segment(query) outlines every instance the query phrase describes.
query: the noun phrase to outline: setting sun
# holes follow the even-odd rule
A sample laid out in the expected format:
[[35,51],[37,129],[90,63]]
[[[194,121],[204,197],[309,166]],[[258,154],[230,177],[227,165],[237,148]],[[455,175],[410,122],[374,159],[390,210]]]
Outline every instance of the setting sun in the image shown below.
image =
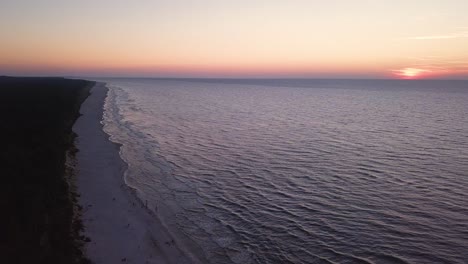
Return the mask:
[[397,76],[404,79],[415,79],[422,78],[425,73],[426,75],[429,71],[429,70],[414,68],[402,68],[404,69],[396,70],[394,71]]
[[[38,1],[16,0],[4,0],[0,9],[0,31],[2,38],[0,53],[0,75],[40,75],[142,77],[193,77],[356,78],[378,78],[414,79],[427,78],[452,79],[468,79],[468,17],[461,10],[468,10],[468,1],[454,0],[409,1],[342,1],[338,0],[320,1],[207,0],[174,0],[134,1],[91,0],[71,1],[50,0]],[[86,14],[86,20],[81,17],[81,13]]]
[[0,264],[151,263],[165,264],[314,263],[468,263],[468,108],[468,0],[139,0],[0,0],[0,118],[1,210],[7,221],[0,223]]

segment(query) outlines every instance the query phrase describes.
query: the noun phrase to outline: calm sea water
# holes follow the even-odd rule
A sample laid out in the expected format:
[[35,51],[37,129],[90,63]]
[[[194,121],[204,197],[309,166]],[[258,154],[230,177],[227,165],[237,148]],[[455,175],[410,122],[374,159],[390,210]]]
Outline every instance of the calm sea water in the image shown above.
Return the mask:
[[139,196],[165,225],[181,247],[192,252],[205,263],[468,263],[468,83],[453,81],[268,80],[179,80],[115,79],[107,81],[110,88],[105,107],[105,131],[111,135],[112,140],[121,144],[121,157],[130,165],[126,174],[126,183],[136,189]]

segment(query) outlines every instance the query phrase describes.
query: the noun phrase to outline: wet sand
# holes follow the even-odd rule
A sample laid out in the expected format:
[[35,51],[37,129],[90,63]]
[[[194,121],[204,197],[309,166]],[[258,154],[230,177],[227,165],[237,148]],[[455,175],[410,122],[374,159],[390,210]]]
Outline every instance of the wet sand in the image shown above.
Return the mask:
[[91,94],[81,107],[81,116],[74,125],[73,129],[78,135],[75,144],[79,151],[76,156],[77,170],[76,185],[80,195],[79,202],[83,206],[82,217],[85,230],[83,234],[91,240],[85,245],[85,253],[93,263],[99,264],[104,263],[193,263],[174,243],[172,238],[158,220],[144,206],[136,197],[125,183],[123,177],[126,165],[119,156],[119,146],[108,139],[108,135],[103,132],[101,122],[103,114],[103,107],[107,93],[107,89],[104,84],[99,83],[91,89]]

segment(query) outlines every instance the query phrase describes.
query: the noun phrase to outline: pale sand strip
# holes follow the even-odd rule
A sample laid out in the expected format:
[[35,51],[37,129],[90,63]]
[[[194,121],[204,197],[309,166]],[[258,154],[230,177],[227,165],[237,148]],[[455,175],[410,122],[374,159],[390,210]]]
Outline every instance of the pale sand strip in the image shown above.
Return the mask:
[[76,145],[79,150],[76,157],[77,161],[77,174],[76,185],[81,196],[78,200],[83,207],[83,221],[85,228],[84,235],[90,238],[91,242],[87,243],[85,251],[92,262],[97,264],[134,263],[192,263],[172,241],[170,236],[156,218],[151,216],[146,209],[142,208],[140,203],[123,181],[123,174],[126,166],[119,156],[119,147],[108,140],[108,135],[103,132],[101,123],[103,112],[103,106],[107,92],[107,89],[104,84],[98,84],[91,90],[91,94],[81,107],[81,116],[74,125],[74,130],[78,135]]

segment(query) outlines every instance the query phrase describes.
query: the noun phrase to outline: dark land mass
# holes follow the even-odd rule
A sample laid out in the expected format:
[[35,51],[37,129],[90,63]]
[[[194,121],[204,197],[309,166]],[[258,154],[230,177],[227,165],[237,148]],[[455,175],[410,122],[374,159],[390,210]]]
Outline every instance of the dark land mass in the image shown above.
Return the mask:
[[82,263],[87,262],[81,250],[83,237],[79,237],[81,223],[77,217],[79,207],[76,203],[76,196],[70,183],[70,169],[66,164],[66,155],[75,152],[73,142],[76,135],[72,132],[72,126],[79,115],[79,107],[88,95],[93,82],[58,78],[24,78],[0,77],[0,237],[0,263]]

